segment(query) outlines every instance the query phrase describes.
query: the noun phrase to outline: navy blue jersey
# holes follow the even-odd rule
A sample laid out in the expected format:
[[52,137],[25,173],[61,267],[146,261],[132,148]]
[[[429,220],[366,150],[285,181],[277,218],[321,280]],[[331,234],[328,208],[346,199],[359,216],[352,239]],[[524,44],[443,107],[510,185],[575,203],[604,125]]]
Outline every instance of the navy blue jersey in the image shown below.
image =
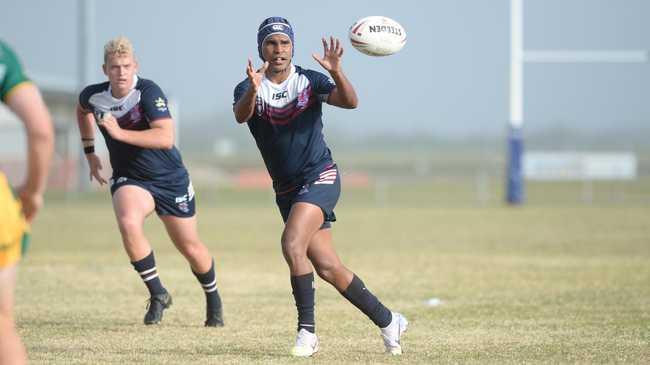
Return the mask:
[[[335,83],[322,73],[292,65],[289,77],[279,85],[264,77],[257,94],[255,111],[252,117],[247,121],[250,131],[255,139],[273,183],[276,193],[287,191],[318,179],[320,173],[333,163],[330,151],[325,142],[322,131],[322,104],[335,87]],[[234,96],[235,103],[242,97],[248,88],[249,80],[245,79],[235,87]]]
[[[95,114],[109,112],[115,116],[121,128],[131,130],[145,130],[150,128],[150,123],[158,119],[170,118],[166,97],[158,85],[149,80],[135,77],[134,82],[135,86],[125,97],[118,99],[112,96],[109,82],[105,82],[88,86],[80,94],[79,101],[82,108]],[[170,149],[156,149],[144,148],[118,141],[112,138],[104,128],[100,127],[108,148],[114,177],[128,177],[143,180],[166,180],[187,174],[179,152],[175,146]]]

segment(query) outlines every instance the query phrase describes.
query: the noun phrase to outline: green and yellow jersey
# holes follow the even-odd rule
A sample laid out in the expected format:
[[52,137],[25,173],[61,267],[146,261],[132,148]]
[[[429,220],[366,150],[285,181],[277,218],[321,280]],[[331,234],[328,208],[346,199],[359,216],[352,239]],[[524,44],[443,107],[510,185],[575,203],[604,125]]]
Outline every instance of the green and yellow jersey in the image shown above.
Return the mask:
[[6,101],[8,96],[15,90],[23,84],[30,81],[26,76],[16,54],[13,51],[7,44],[0,40],[0,99],[4,102]]
[[[16,200],[4,174],[0,170],[0,269],[14,264],[20,259],[22,255],[28,240],[28,226],[21,212],[20,202]],[[5,103],[9,95],[22,85],[26,85],[30,81],[25,75],[17,57],[11,48],[0,40],[0,100]]]

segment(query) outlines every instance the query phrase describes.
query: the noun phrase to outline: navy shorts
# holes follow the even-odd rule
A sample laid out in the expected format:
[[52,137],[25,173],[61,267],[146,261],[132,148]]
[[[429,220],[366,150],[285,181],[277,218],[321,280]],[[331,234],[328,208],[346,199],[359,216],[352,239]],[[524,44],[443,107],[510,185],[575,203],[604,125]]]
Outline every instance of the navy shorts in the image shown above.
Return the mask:
[[148,191],[153,197],[155,204],[155,210],[158,215],[171,215],[176,217],[187,218],[195,215],[195,207],[194,190],[188,175],[185,176],[175,181],[163,181],[165,182],[146,180],[140,180],[127,177],[114,177],[110,179],[111,195],[121,187],[127,185],[133,185],[138,186]]
[[338,201],[341,190],[341,186],[339,172],[335,164],[319,174],[318,180],[311,182],[284,194],[276,195],[276,202],[278,206],[284,222],[287,221],[292,205],[299,202],[305,202],[313,204],[321,208],[324,218],[324,222],[320,229],[331,228],[331,222],[336,222],[336,217],[334,212],[334,208]]

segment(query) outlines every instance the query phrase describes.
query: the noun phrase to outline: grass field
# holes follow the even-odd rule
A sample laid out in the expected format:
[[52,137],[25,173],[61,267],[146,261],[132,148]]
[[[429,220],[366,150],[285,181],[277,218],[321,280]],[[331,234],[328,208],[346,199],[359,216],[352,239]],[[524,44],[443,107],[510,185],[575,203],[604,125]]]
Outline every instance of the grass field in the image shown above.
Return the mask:
[[[145,308],[146,291],[122,249],[107,193],[78,196],[68,200],[51,196],[35,227],[31,249],[21,267],[17,295],[17,322],[33,364],[280,364],[303,363],[325,364],[508,363],[650,363],[650,205],[647,201],[610,204],[540,204],[534,202],[514,209],[496,203],[481,205],[426,202],[417,192],[393,196],[389,205],[373,205],[370,192],[345,190],[337,211],[339,219],[334,228],[335,243],[344,262],[363,279],[371,290],[389,307],[403,312],[412,324],[403,341],[404,355],[398,359],[385,356],[377,328],[322,280],[317,281],[317,327],[322,349],[313,359],[294,359],[288,356],[295,332],[295,310],[286,267],[279,248],[281,221],[269,192],[201,191],[198,196],[199,224],[202,237],[216,258],[218,279],[225,309],[226,328],[203,328],[204,295],[181,256],[176,252],[154,216],[145,227],[156,251],[161,278],[175,299],[160,326],[146,327],[141,323]],[[442,300],[442,306],[428,307],[424,301],[434,297]]]

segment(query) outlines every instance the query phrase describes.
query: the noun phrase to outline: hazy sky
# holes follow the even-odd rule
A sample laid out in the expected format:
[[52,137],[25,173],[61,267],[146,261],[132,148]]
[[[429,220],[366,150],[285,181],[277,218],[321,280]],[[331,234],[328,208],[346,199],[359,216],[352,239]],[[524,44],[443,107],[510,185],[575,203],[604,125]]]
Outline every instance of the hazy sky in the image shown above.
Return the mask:
[[[294,64],[319,70],[320,66],[311,58],[311,52],[322,52],[320,37],[330,35],[345,39],[344,69],[356,88],[360,98],[360,107],[354,111],[326,109],[325,122],[337,130],[358,134],[393,132],[410,135],[424,132],[442,135],[502,134],[508,119],[509,0],[395,0],[306,2],[232,1],[143,1],[113,0],[94,2],[94,82],[104,81],[101,69],[103,43],[114,36],[126,35],[133,41],[140,63],[140,76],[152,79],[179,102],[182,120],[194,120],[197,116],[212,113],[223,116],[231,109],[233,87],[243,78],[247,56],[257,61],[256,28],[266,16],[284,16],[292,22],[296,33]],[[526,65],[526,123],[533,126],[554,123],[565,123],[589,128],[627,123],[639,125],[649,119],[650,64]],[[531,49],[650,49],[649,0],[525,0],[525,47]],[[77,78],[77,0],[2,0],[0,19],[0,36],[18,50],[27,69],[36,75],[54,76],[75,85]],[[354,50],[347,40],[348,27],[357,19],[369,15],[386,15],[400,22],[406,29],[408,41],[401,53],[385,58],[369,57]]]

